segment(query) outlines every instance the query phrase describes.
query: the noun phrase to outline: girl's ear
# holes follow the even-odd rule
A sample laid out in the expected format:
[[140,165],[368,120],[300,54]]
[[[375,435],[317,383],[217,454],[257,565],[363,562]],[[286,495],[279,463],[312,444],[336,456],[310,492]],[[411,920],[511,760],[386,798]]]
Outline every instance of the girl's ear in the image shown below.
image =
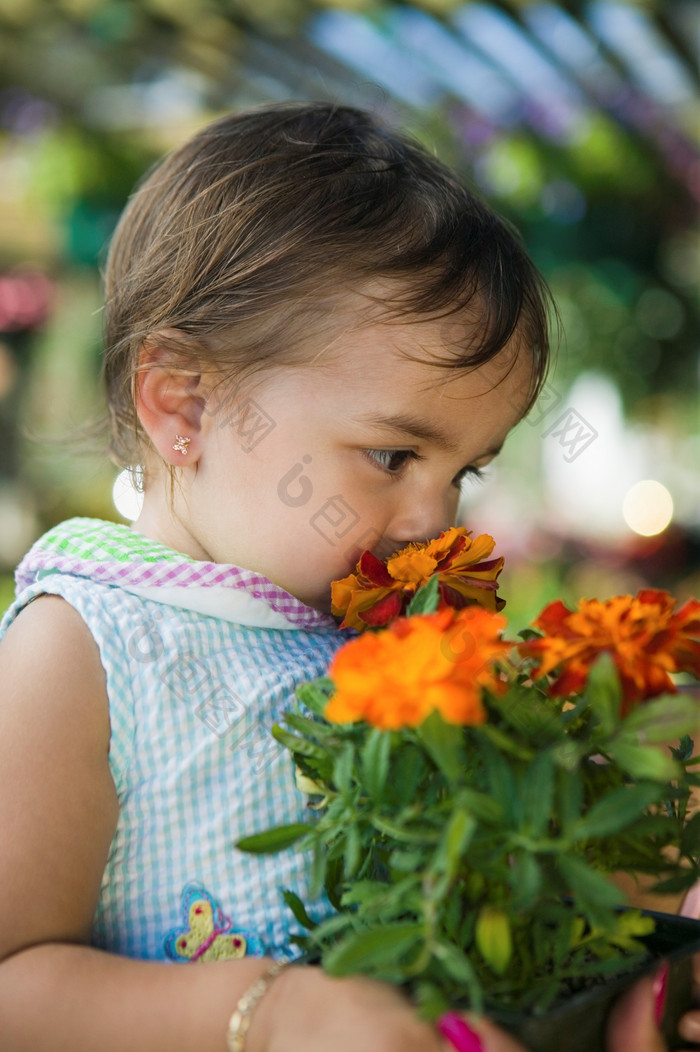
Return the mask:
[[204,413],[206,405],[206,393],[203,377],[196,360],[185,364],[181,358],[152,338],[141,352],[138,371],[134,383],[134,399],[139,420],[156,451],[166,463],[177,466],[191,465],[197,462],[202,451],[206,421]]

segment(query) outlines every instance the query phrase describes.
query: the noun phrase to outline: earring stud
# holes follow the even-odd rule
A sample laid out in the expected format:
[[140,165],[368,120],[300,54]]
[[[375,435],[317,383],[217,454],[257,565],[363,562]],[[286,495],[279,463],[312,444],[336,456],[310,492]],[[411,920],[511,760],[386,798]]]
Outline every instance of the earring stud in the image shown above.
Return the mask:
[[172,447],[176,451],[181,453],[186,456],[188,452],[188,447],[192,439],[188,436],[175,435],[176,440]]

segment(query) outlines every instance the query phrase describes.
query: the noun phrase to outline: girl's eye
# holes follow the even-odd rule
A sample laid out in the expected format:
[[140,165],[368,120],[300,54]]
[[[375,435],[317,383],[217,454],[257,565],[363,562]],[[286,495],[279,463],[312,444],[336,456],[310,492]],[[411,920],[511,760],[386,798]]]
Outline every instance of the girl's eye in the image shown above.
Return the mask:
[[366,457],[374,464],[379,466],[391,474],[396,475],[400,474],[410,461],[422,459],[413,450],[368,449],[363,451]]
[[[399,477],[403,471],[411,461],[417,461],[425,459],[413,450],[368,449],[362,451],[369,461],[391,475]],[[467,466],[458,473],[451,482],[458,489],[466,478],[479,483],[484,480],[485,474],[481,469],[471,466]]]

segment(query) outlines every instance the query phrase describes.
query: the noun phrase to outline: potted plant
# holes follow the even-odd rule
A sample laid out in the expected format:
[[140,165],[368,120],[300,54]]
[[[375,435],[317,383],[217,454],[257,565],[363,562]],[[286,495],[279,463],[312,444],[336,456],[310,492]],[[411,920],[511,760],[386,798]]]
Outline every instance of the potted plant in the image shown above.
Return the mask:
[[[538,1052],[560,1048],[562,1026],[567,1025],[567,1050],[594,1052],[601,1039],[605,1010],[622,985],[667,956],[672,962],[667,1032],[672,1043],[676,1017],[689,1006],[689,954],[700,947],[700,923],[627,908],[614,874],[646,875],[658,893],[681,892],[700,879],[700,814],[690,811],[691,790],[699,783],[691,736],[698,720],[697,703],[678,689],[670,673],[700,674],[700,601],[678,609],[666,593],[649,590],[603,602],[584,600],[574,612],[559,602],[550,604],[530,628],[510,642],[495,587],[502,560],[487,560],[494,542],[457,528],[424,545],[411,545],[383,564],[365,553],[354,574],[333,586],[334,612],[359,633],[337,652],[327,675],[298,690],[298,708],[272,733],[293,755],[299,788],[309,795],[310,822],[268,831],[238,843],[244,851],[276,851],[292,846],[312,852],[316,894],[324,893],[336,912],[315,924],[311,906],[286,892],[286,900],[305,932],[296,941],[332,975],[362,974],[404,985],[426,1018],[435,1019],[452,1006],[488,1011]],[[574,1025],[562,1023],[562,1012],[573,1013]]]

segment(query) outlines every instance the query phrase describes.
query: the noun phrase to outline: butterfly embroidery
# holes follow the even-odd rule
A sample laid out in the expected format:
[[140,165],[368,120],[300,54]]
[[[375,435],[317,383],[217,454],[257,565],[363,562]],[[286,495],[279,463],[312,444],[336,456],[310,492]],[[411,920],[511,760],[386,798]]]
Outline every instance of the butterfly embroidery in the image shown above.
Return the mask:
[[209,961],[243,957],[247,950],[247,940],[242,933],[234,932],[230,921],[213,898],[202,885],[190,881],[185,887],[182,894],[182,908],[187,927],[171,929],[165,940],[165,951],[168,957],[174,960]]

